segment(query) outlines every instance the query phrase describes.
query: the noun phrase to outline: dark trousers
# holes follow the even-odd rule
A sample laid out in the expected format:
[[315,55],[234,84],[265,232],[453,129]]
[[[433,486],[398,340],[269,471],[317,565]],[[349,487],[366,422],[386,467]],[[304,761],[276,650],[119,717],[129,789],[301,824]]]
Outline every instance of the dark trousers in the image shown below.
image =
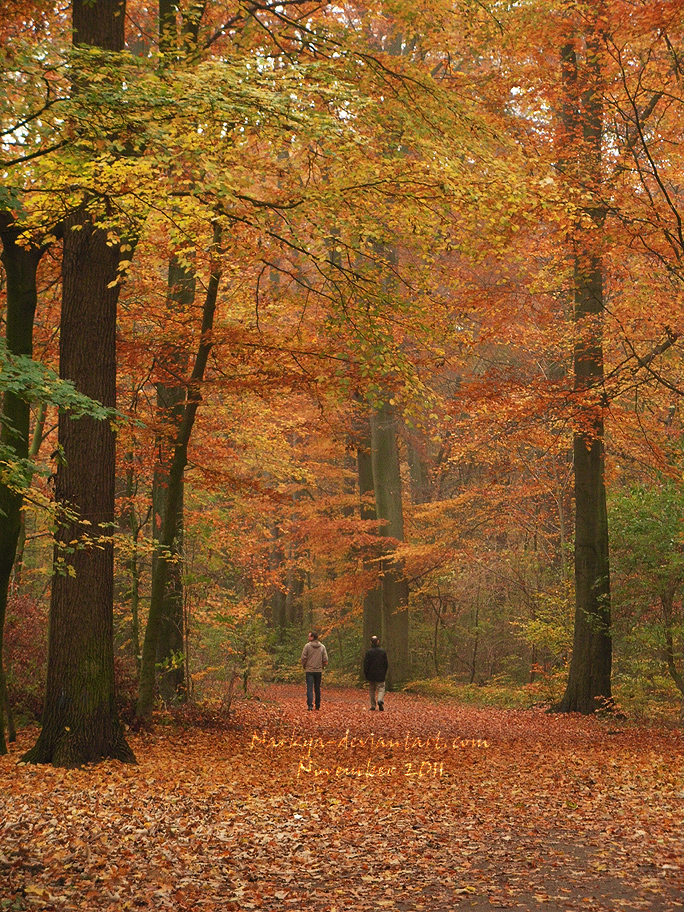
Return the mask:
[[314,705],[314,693],[315,695],[315,705],[316,709],[320,709],[321,697],[321,686],[322,672],[306,672],[307,698],[307,705],[309,709],[312,709]]

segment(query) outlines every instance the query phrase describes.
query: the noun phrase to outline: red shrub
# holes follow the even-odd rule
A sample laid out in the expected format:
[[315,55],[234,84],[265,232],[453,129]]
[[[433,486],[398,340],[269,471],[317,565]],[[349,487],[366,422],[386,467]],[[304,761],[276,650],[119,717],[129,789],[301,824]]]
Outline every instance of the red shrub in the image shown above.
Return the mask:
[[19,715],[40,718],[43,702],[47,660],[48,605],[28,595],[10,595],[8,602],[4,639],[4,661],[10,701],[15,713]]

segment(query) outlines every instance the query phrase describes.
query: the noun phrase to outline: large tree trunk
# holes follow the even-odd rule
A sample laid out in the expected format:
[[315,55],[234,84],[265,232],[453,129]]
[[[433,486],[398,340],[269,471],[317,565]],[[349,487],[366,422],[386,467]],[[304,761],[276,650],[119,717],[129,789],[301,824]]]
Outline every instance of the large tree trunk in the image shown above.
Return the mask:
[[[113,651],[113,543],[115,471],[115,436],[110,422],[84,417],[75,420],[65,411],[59,415],[58,438],[62,453],[56,473],[55,494],[60,508],[50,611],[47,681],[41,734],[36,745],[25,756],[24,760],[69,767],[110,757],[131,762],[135,759],[125,739],[116,708]],[[120,254],[116,246],[108,245],[106,231],[95,227],[89,214],[82,209],[66,218],[62,272],[63,298],[60,331],[60,377],[74,381],[78,391],[112,408],[116,399],[116,308],[120,285],[109,286],[116,277]]]
[[[113,642],[113,542],[115,487],[115,434],[110,422],[86,417],[75,420],[66,412],[59,415],[58,436],[61,452],[54,489],[59,508],[50,612],[47,681],[41,733],[35,746],[23,757],[27,761],[72,767],[110,757],[135,763],[118,716],[115,697]],[[83,206],[65,219],[62,271],[63,295],[60,329],[60,377],[73,381],[77,390],[111,408],[116,405],[116,313],[120,286],[117,281],[121,250],[109,241],[106,230],[94,226],[92,215]],[[74,43],[118,52],[124,48],[125,0],[73,0]]]
[[383,642],[389,658],[388,687],[395,687],[409,679],[409,656],[408,639],[409,627],[408,604],[408,583],[404,575],[402,565],[395,560],[395,541],[403,541],[404,532],[403,523],[402,490],[397,441],[397,422],[394,408],[387,399],[371,413],[371,454],[377,519],[384,522],[379,533],[394,541],[387,543],[382,564],[382,596]]
[[[34,318],[37,299],[36,275],[42,249],[22,247],[15,242],[21,230],[13,224],[11,216],[1,213],[0,218],[0,235],[3,245],[2,261],[5,269],[7,287],[6,336],[7,350],[13,354],[31,356]],[[9,707],[3,660],[3,636],[10,582],[21,528],[22,494],[0,483],[0,755],[7,752],[5,737],[5,706]],[[28,401],[13,393],[7,391],[3,398],[3,419],[0,431],[0,443],[12,451],[17,460],[27,458],[29,447],[30,411]]]
[[[582,411],[581,423],[574,435],[575,511],[575,575],[576,609],[572,660],[566,690],[559,707],[560,711],[590,713],[612,702],[611,687],[612,644],[611,627],[608,529],[604,471],[604,419],[603,316],[604,310],[603,269],[599,246],[604,214],[598,205],[591,205],[582,212],[574,234],[574,310],[575,332],[574,362],[575,392]],[[562,57],[567,103],[564,118],[567,134],[577,142],[575,166],[583,187],[599,188],[601,169],[602,107],[600,93],[599,43],[596,34],[586,39],[586,56],[581,72],[572,44],[565,45]]]

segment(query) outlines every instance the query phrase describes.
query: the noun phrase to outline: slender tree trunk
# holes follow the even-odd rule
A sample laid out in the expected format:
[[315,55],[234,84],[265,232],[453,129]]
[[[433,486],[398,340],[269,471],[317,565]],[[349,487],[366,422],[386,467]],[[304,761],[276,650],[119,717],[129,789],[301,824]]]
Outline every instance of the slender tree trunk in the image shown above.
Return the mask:
[[[394,408],[386,398],[381,405],[371,413],[370,419],[372,448],[371,454],[377,518],[384,521],[381,534],[396,541],[403,541],[403,521],[402,490],[397,441],[397,422]],[[408,605],[408,583],[404,575],[402,565],[395,560],[395,545],[388,542],[382,564],[383,642],[389,658],[388,686],[393,687],[409,679],[409,659],[408,636],[409,628]]]
[[288,568],[286,582],[285,610],[287,621],[289,625],[301,625],[303,622],[303,596],[305,580],[304,571],[299,567],[291,565]]
[[[183,699],[185,679],[183,666],[184,644],[184,596],[182,550],[184,495],[184,484],[181,479],[176,536],[170,551],[170,558],[166,563],[166,582],[159,631],[156,660],[160,669],[159,682],[159,694],[166,703],[173,703]],[[162,489],[157,488],[157,501],[155,512],[159,509],[162,516],[166,513],[168,488],[165,483]],[[154,576],[159,570],[160,565],[155,556],[153,563],[153,588]]]
[[669,672],[682,697],[682,708],[684,711],[684,677],[677,666],[676,655],[674,643],[673,622],[673,607],[675,592],[674,587],[670,587],[666,592],[661,595],[661,604],[663,611],[663,623],[665,642],[665,657]]
[[132,619],[131,632],[133,650],[137,669],[139,675],[141,662],[140,637],[140,572],[138,560],[138,542],[139,532],[134,530],[132,545],[132,553],[127,563],[128,568],[131,579],[131,615]]
[[148,508],[146,516],[141,520],[132,501],[136,492],[135,471],[133,464],[133,453],[127,456],[128,467],[126,477],[126,495],[129,502],[125,517],[131,533],[131,552],[126,562],[126,567],[130,577],[130,601],[132,622],[131,627],[131,635],[133,652],[139,676],[141,655],[139,614],[140,598],[140,581],[141,575],[139,559],[139,539],[141,531],[148,521],[152,513],[152,507]]
[[[12,577],[12,584],[16,589],[20,588],[23,568],[23,561],[26,542],[26,513],[22,510],[20,516],[20,530],[17,544]],[[47,405],[43,401],[39,405],[28,454],[30,462],[34,462],[38,457],[43,438],[47,409]],[[33,472],[27,482],[28,486],[33,476]]]
[[[575,485],[575,587],[576,609],[572,659],[565,693],[558,708],[562,711],[588,714],[612,702],[611,685],[612,654],[608,530],[604,468],[604,414],[603,320],[604,308],[602,259],[599,245],[604,216],[599,207],[589,206],[583,212],[574,234],[574,311],[575,333],[574,362],[575,392],[582,410],[581,424],[575,432],[573,444]],[[573,46],[569,44],[563,50],[563,76],[568,101],[564,117],[566,132],[578,143],[576,167],[583,186],[599,187],[601,171],[602,107],[598,36],[590,35],[586,41],[586,57],[581,72]]]
[[281,542],[281,530],[278,524],[274,523],[271,528],[272,542],[269,551],[269,567],[273,575],[272,591],[268,603],[271,624],[278,629],[279,642],[283,642],[287,625],[286,600],[286,595],[279,581],[282,577],[285,557]]
[[[0,235],[3,245],[2,261],[5,269],[7,286],[6,335],[7,350],[13,354],[32,356],[33,325],[37,298],[36,275],[42,249],[22,247],[16,243],[20,231],[8,214],[0,213]],[[5,711],[9,706],[4,668],[3,651],[4,628],[10,583],[21,527],[22,494],[0,483],[0,755],[7,752],[5,737]],[[12,452],[17,460],[27,458],[29,449],[30,411],[28,401],[13,393],[7,391],[3,398],[3,419],[0,431],[0,442]]]
[[475,614],[475,632],[472,655],[471,658],[471,665],[469,683],[472,684],[475,678],[477,667],[477,657],[479,641],[479,618],[480,596],[480,589],[478,585],[476,597]]
[[[360,420],[357,432],[357,467],[360,498],[361,502],[360,511],[361,519],[367,521],[376,521],[375,498],[371,452],[371,436],[369,420],[367,416]],[[370,643],[370,639],[374,634],[383,638],[382,609],[382,589],[380,585],[375,585],[365,593],[363,605],[363,632],[362,657]],[[374,569],[374,564],[366,559],[364,569],[370,571]],[[363,670],[360,666],[360,675],[363,680]]]
[[[220,275],[217,262],[212,270],[204,306],[200,345],[188,386],[188,393],[182,420],[178,431],[168,472],[167,502],[160,535],[155,550],[157,570],[153,578],[149,613],[142,654],[142,663],[136,714],[139,719],[148,718],[152,712],[155,687],[155,670],[159,637],[164,608],[168,567],[174,560],[173,548],[178,534],[178,526],[181,515],[184,470],[187,463],[188,446],[201,398],[200,389],[212,344],[211,336],[216,305]],[[218,252],[220,240],[220,227],[217,221],[214,226],[214,249]]]
[[[160,668],[159,687],[161,697],[166,703],[177,702],[185,692],[185,676],[183,666],[184,644],[184,598],[182,548],[184,493],[184,482],[181,478],[177,533],[172,548],[173,560],[168,560],[166,568],[166,585],[157,648],[157,662]],[[187,375],[188,357],[185,347],[174,346],[165,352],[163,366],[168,378],[157,383],[157,400],[158,412],[164,424],[171,427],[171,447],[182,421],[186,397],[186,387],[181,379]],[[171,313],[185,310],[193,304],[196,291],[195,270],[181,264],[175,256],[169,260],[168,279],[167,310]],[[168,435],[161,435],[158,442],[159,462],[155,470],[153,498],[155,520],[153,534],[156,539],[166,511],[168,491],[169,445]],[[155,557],[152,566],[153,584],[159,565]]]
[[[163,670],[159,681],[160,693],[165,702],[178,701],[187,692],[186,681],[187,675],[183,666],[186,642],[182,552],[184,482],[181,476],[175,539],[170,548],[172,559],[167,561],[162,573],[167,577],[157,642],[157,662]],[[176,0],[159,0],[159,45],[163,53],[178,57],[196,52],[201,21],[206,5],[206,0],[193,0],[189,3],[182,4]],[[194,270],[181,263],[173,256],[169,262],[167,307],[176,308],[191,305],[195,299],[196,283]],[[157,384],[158,404],[162,412],[166,411],[175,426],[179,427],[182,420],[186,395],[185,387],[172,383]],[[167,465],[161,465],[155,475],[155,515],[164,516],[167,508]],[[184,376],[187,371],[187,360],[182,348],[171,353],[170,364],[177,376]],[[155,586],[154,577],[159,570],[156,552],[153,558],[153,591]]]
[[434,670],[436,675],[439,675],[439,629],[442,619],[443,607],[441,597],[438,592],[437,608],[433,608],[435,615],[435,624],[433,638],[433,656]]
[[407,446],[407,454],[411,487],[411,499],[414,504],[419,504],[428,503],[431,498],[431,483],[425,459],[419,450],[414,441],[409,440]]

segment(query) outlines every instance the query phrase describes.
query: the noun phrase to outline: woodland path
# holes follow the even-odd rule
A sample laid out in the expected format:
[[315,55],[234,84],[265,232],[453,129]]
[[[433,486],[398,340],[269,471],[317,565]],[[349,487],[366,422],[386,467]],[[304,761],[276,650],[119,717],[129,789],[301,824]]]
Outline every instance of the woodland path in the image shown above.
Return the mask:
[[270,687],[235,705],[230,721],[197,727],[158,724],[153,733],[130,734],[139,766],[109,762],[77,771],[17,765],[18,756],[35,740],[36,731],[23,731],[7,757],[0,757],[0,910],[15,910],[255,910],[441,912],[505,908],[560,912],[575,910],[642,910],[652,912],[684,908],[684,737],[681,732],[633,727],[627,723],[546,714],[541,711],[482,710],[405,695],[388,695],[385,714],[367,712],[364,691],[325,689],[321,712],[306,712],[303,686]]

